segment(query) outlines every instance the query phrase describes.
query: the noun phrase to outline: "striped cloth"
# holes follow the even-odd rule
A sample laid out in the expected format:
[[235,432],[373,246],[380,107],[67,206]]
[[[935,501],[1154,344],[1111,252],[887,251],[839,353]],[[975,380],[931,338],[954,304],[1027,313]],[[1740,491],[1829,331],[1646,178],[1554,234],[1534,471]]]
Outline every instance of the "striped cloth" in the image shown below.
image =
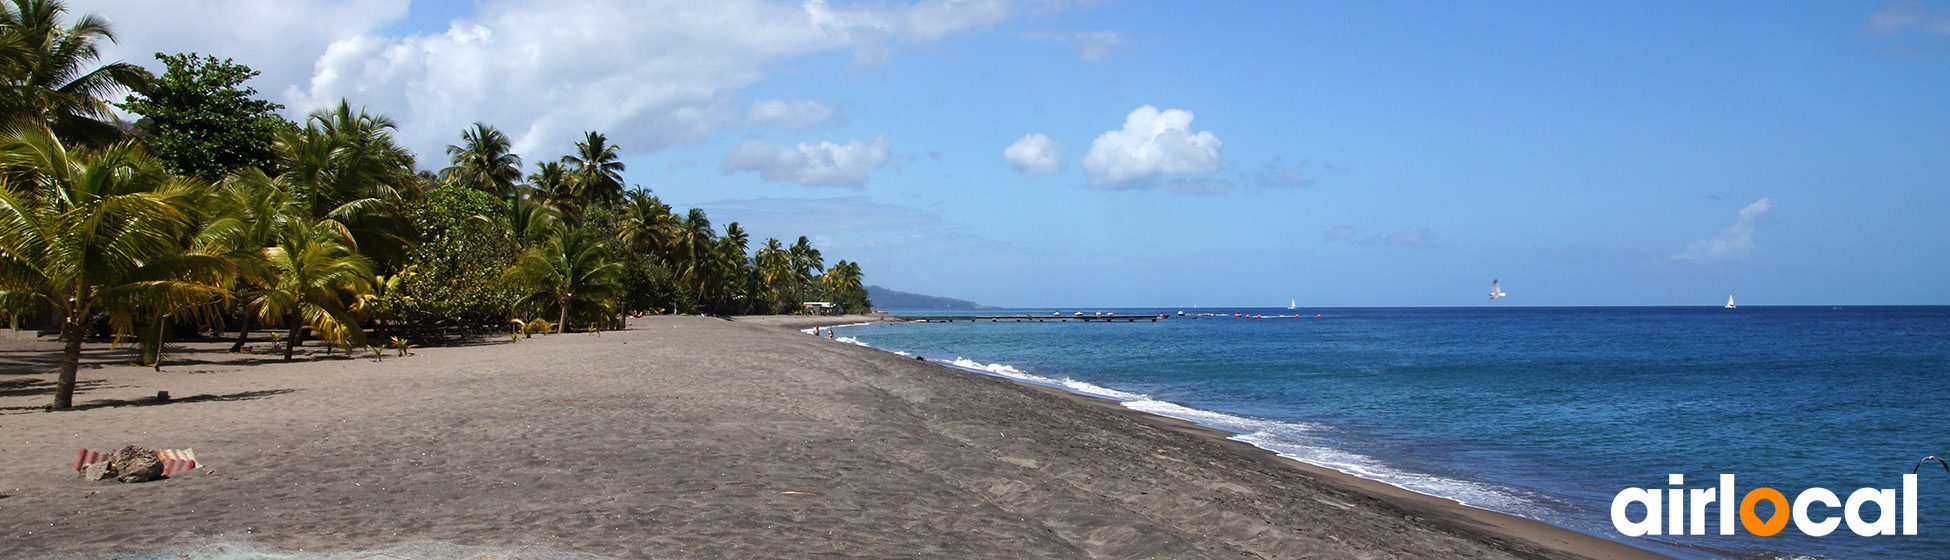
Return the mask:
[[[200,467],[200,463],[196,462],[194,450],[186,448],[181,450],[165,449],[156,450],[159,459],[163,467],[163,476],[168,476]],[[74,464],[74,470],[83,472],[89,464],[108,460],[110,453],[103,453],[80,449]]]

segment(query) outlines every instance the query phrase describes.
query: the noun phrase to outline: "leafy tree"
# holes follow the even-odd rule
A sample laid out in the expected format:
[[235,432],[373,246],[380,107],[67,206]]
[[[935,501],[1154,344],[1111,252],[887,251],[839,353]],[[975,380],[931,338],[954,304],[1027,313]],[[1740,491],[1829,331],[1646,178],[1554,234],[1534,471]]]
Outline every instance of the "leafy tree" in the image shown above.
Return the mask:
[[826,291],[844,311],[851,313],[861,313],[872,309],[864,287],[862,273],[858,264],[842,260],[826,271],[822,278],[822,286]]
[[557,333],[563,332],[571,317],[598,323],[610,319],[622,295],[624,266],[610,259],[608,240],[586,229],[578,228],[557,233],[524,251],[504,277],[523,294],[516,302],[517,308],[558,314]]
[[302,345],[304,327],[309,326],[329,343],[364,347],[364,333],[349,310],[360,294],[369,290],[373,277],[370,262],[358,253],[350,231],[334,220],[298,218],[284,222],[273,245],[262,249],[263,260],[270,275],[265,284],[245,294],[247,306],[262,321],[272,324],[283,323],[289,328],[283,359],[291,361],[296,347]]
[[0,48],[0,119],[10,126],[46,127],[68,144],[106,145],[124,136],[103,97],[140,85],[150,77],[147,71],[136,65],[120,62],[89,68],[100,56],[97,43],[115,40],[109,22],[91,13],[63,28],[61,20],[68,8],[59,0],[12,0],[12,6],[0,5],[0,36],[6,37],[4,48]]
[[388,117],[372,115],[362,109],[355,114],[345,101],[334,109],[312,113],[304,129],[279,134],[274,146],[280,167],[286,170],[276,178],[279,184],[304,206],[309,216],[337,221],[349,229],[361,254],[382,264],[397,263],[419,236],[407,214],[407,206],[419,197],[420,178],[413,171],[413,155],[394,143],[391,134],[394,124]]
[[441,177],[455,186],[472,189],[500,196],[514,196],[515,185],[522,179],[520,156],[510,152],[511,142],[507,136],[493,127],[476,122],[472,127],[462,133],[463,144],[447,146],[446,150],[453,164],[441,171]]
[[501,281],[502,272],[513,265],[523,245],[507,226],[505,204],[488,193],[453,187],[434,188],[413,210],[414,223],[423,233],[422,241],[409,252],[398,276],[398,287],[382,297],[383,305],[415,329],[430,330],[445,326],[457,326],[465,330],[487,330],[503,324],[517,295]]
[[568,174],[571,179],[578,202],[582,204],[612,204],[619,200],[623,191],[621,172],[625,170],[625,165],[619,159],[619,147],[608,143],[606,136],[598,132],[590,131],[585,133],[584,140],[577,142],[575,154],[561,157],[561,163],[569,168]]
[[241,85],[259,73],[246,66],[193,53],[171,55],[159,53],[154,55],[166,65],[165,73],[138,88],[120,107],[144,117],[136,126],[147,134],[147,142],[172,172],[215,182],[234,170],[249,167],[273,171],[277,159],[271,145],[277,133],[296,128],[276,113],[283,105],[255,98],[256,90]]
[[33,126],[0,138],[0,229],[0,306],[15,314],[44,304],[60,313],[62,353],[53,409],[71,407],[80,355],[87,326],[104,314],[119,333],[130,332],[138,308],[164,312],[194,308],[226,294],[220,286],[231,271],[229,262],[218,255],[187,251],[184,243],[199,221],[195,202],[207,187],[194,180],[170,177],[159,162],[134,143],[121,142],[99,150],[71,150],[46,129]]

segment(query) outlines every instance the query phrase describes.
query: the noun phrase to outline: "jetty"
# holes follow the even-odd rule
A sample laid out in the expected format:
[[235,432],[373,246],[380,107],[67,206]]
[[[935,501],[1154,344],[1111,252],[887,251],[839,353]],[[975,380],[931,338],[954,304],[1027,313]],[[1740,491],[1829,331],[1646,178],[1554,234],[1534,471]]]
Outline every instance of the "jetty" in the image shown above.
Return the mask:
[[959,316],[899,316],[898,320],[910,322],[1014,322],[1018,323],[1027,322],[1126,322],[1147,321],[1154,322],[1171,316],[1163,314],[1153,315],[981,315]]

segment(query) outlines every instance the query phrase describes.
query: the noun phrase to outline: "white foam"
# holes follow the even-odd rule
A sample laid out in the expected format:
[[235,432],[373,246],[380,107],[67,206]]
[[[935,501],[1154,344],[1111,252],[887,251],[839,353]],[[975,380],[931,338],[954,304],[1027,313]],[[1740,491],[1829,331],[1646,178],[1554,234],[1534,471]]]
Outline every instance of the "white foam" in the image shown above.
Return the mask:
[[863,347],[871,347],[870,345],[853,337],[839,337],[834,340],[839,342],[852,344]]
[[1546,513],[1533,502],[1520,497],[1514,490],[1493,485],[1402,470],[1388,466],[1375,458],[1334,448],[1319,434],[1327,428],[1318,424],[1256,418],[1201,409],[1153,399],[1148,395],[1112,389],[1067,377],[1060,379],[1034,374],[1006,364],[985,364],[963,357],[957,357],[949,365],[1003,377],[1121,401],[1121,405],[1135,410],[1188,421],[1237,434],[1231,438],[1275,453],[1284,457],[1385,483],[1419,493],[1450,499],[1466,505],[1533,517]]
[[1109,398],[1122,401],[1147,399],[1146,395],[1112,389],[1067,377],[1059,379],[1032,374],[1006,364],[983,364],[963,357],[959,357],[949,363],[954,366],[1043,385],[1068,389],[1076,392]]

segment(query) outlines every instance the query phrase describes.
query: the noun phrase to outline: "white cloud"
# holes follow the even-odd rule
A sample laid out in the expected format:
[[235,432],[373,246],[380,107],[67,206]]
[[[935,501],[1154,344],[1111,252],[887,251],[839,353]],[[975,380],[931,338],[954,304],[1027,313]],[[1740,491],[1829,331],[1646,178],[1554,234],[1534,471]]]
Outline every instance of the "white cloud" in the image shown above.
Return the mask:
[[894,164],[889,143],[884,137],[877,137],[871,144],[855,140],[843,145],[824,140],[816,144],[800,143],[795,146],[773,144],[760,140],[751,140],[729,149],[720,166],[720,172],[727,175],[743,171],[757,171],[763,180],[770,182],[790,182],[808,186],[860,188],[872,171]]
[[346,100],[397,120],[399,141],[422,156],[422,166],[439,167],[444,148],[476,120],[499,127],[511,136],[516,151],[538,161],[566,151],[583,130],[603,131],[629,154],[697,142],[725,129],[760,123],[787,129],[807,126],[818,108],[786,100],[783,115],[756,104],[746,112],[737,94],[795,58],[819,52],[852,50],[861,64],[888,59],[902,46],[979,31],[1023,13],[1064,6],[1014,0],[929,0],[907,3],[741,0],[478,0],[444,29],[401,37],[386,35],[408,13],[408,0],[72,0],[73,14],[96,12],[118,24],[120,44],[106,48],[110,57],[154,66],[149,53],[195,51],[234,59],[264,72],[252,85],[296,116]]
[[1014,142],[1003,151],[1003,160],[1013,166],[1017,171],[1032,175],[1042,175],[1060,171],[1065,168],[1064,155],[1066,150],[1064,145],[1041,133],[1032,133],[1024,136]]
[[[161,66],[152,54],[194,52],[234,60],[261,72],[260,76],[247,84],[257,88],[263,97],[277,101],[288,85],[302,83],[310,78],[316,61],[328,44],[369,33],[406,15],[408,0],[113,0],[68,0],[69,21],[91,12],[109,21],[118,41],[100,46],[104,61],[125,61],[159,70]],[[464,124],[453,128],[456,137]]]
[[1146,104],[1130,113],[1121,129],[1109,131],[1095,139],[1082,162],[1093,187],[1117,190],[1149,187],[1157,176],[1195,174],[1216,171],[1229,165],[1218,152],[1222,141],[1209,131],[1192,132],[1193,112],[1175,109],[1161,111]]
[[763,100],[755,102],[747,114],[746,124],[756,126],[767,126],[784,130],[798,131],[813,128],[828,123],[836,111],[829,105],[815,100],[793,99],[791,100]]
[[1751,262],[1755,248],[1755,226],[1772,212],[1770,199],[1762,198],[1742,209],[1735,223],[1724,229],[1715,237],[1695,242],[1687,250],[1671,257],[1678,260],[1700,263],[1735,260]]

